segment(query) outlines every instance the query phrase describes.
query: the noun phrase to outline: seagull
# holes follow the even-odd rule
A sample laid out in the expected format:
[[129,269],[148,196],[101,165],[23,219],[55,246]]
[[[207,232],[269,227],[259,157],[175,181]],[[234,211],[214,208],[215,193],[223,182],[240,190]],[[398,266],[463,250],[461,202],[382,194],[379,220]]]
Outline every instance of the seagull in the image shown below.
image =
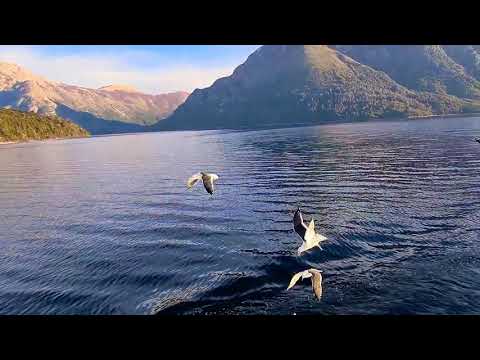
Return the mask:
[[218,175],[211,173],[202,172],[195,174],[190,177],[187,182],[187,187],[190,188],[196,184],[199,180],[202,180],[205,188],[206,190],[209,194],[213,194],[214,190],[214,181],[218,180]]
[[298,251],[299,256],[304,252],[317,246],[321,249],[320,242],[327,240],[327,238],[315,232],[315,228],[314,219],[312,218],[310,222],[308,227],[303,223],[303,218],[299,207],[295,212],[293,220],[294,229],[297,234],[302,238],[303,242]]
[[480,138],[475,138],[475,142],[476,141],[480,143]]
[[322,278],[321,271],[313,268],[297,273],[293,276],[287,289],[288,290],[296,284],[300,278],[304,279],[307,278],[311,278],[313,290],[318,300],[320,300],[322,295]]

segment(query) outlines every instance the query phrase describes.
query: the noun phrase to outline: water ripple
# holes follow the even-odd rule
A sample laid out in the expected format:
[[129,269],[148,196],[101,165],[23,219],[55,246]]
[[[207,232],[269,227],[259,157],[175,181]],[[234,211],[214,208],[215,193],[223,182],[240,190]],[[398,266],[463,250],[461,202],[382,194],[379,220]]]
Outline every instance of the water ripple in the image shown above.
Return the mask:
[[[480,147],[471,137],[480,136],[480,118],[457,118],[410,121],[392,121],[255,131],[220,131],[138,134],[56,142],[5,145],[0,148],[0,229],[0,313],[5,314],[300,314],[477,314],[480,306],[480,224]],[[312,251],[299,258],[296,252],[302,241],[292,230],[292,212],[300,205],[307,218],[315,217],[317,230],[329,238],[321,251]],[[324,297],[317,303],[307,282],[285,291],[292,274],[310,267],[320,268],[324,275]],[[186,191],[185,182],[190,175],[205,168],[220,175],[215,196],[209,196],[201,186]]]

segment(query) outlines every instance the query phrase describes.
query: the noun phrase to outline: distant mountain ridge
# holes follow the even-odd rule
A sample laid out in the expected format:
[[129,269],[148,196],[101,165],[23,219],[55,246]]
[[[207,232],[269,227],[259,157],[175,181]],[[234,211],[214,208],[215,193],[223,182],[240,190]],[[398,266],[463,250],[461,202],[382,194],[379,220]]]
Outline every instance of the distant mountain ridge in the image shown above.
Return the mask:
[[[144,94],[128,86],[122,85],[111,85],[98,89],[92,89],[50,81],[35,75],[17,65],[0,62],[0,107],[36,112],[40,114],[51,115],[58,114],[59,105],[72,110],[69,119],[75,122],[81,121],[85,114],[89,114],[97,119],[96,122],[104,122],[101,126],[107,134],[132,128],[131,125],[142,126],[151,125],[171,114],[187,97],[189,93],[183,91],[157,95]],[[95,133],[94,128],[88,129]],[[122,127],[125,122],[126,126]],[[111,129],[109,127],[114,124]]]
[[[453,54],[466,47],[460,46],[447,47],[436,45],[415,46],[395,45],[387,45],[383,46],[373,45],[359,45],[347,46],[343,45],[332,47],[354,59],[379,71],[383,71],[398,83],[412,90],[430,92],[440,94],[446,94],[463,98],[480,99],[480,84],[477,79],[468,73],[462,65],[447,54]],[[472,52],[476,52],[472,47]]]
[[400,117],[480,111],[480,85],[473,74],[477,65],[472,65],[468,71],[449,56],[453,49],[444,50],[442,46],[370,46],[282,45],[267,45],[258,49],[229,76],[217,80],[208,88],[195,90],[181,106],[168,118],[152,127],[157,130],[193,129],[252,128],[260,126],[287,126],[299,124],[315,124],[327,121]]
[[107,91],[118,91],[134,93],[140,93],[138,90],[133,87],[128,85],[116,84],[110,84],[112,85],[105,86],[98,88],[98,90]]
[[307,125],[338,121],[359,121],[382,118],[419,117],[433,115],[480,112],[480,46],[469,45],[268,45],[259,48],[234,70],[232,75],[218,79],[209,87],[195,90],[192,94],[181,92],[158,95],[146,95],[127,85],[113,84],[96,89],[91,89],[49,81],[13,64],[0,63],[0,106],[51,115],[55,114],[71,120],[95,134],[174,130],[237,129]]

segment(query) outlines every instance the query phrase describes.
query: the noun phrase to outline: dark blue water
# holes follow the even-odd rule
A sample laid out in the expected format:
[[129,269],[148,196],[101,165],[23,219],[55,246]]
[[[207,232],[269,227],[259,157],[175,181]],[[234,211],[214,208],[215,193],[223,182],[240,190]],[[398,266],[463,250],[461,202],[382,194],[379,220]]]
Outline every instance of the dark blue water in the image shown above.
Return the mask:
[[[414,314],[480,314],[480,145],[472,139],[480,134],[480,117],[352,124],[247,132],[188,132],[143,134],[0,146],[0,314]],[[314,214],[318,231],[329,238],[322,248],[297,258],[296,251],[301,242],[292,229],[292,209],[301,204],[307,218]],[[292,274],[311,267],[323,270],[323,299],[318,303],[307,280],[286,292]],[[211,198],[200,185],[188,192],[184,183],[191,174],[204,169],[220,174],[216,194]]]

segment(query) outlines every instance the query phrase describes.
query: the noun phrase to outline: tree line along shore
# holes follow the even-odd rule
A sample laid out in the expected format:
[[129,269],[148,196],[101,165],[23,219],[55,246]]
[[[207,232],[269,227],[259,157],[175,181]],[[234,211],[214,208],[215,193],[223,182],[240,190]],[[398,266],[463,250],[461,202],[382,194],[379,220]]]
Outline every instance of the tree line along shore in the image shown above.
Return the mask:
[[67,138],[81,138],[90,136],[89,132],[72,122],[56,116],[41,115],[31,112],[25,112],[9,109],[0,109],[0,143],[7,143],[22,142],[32,140],[62,139]]

